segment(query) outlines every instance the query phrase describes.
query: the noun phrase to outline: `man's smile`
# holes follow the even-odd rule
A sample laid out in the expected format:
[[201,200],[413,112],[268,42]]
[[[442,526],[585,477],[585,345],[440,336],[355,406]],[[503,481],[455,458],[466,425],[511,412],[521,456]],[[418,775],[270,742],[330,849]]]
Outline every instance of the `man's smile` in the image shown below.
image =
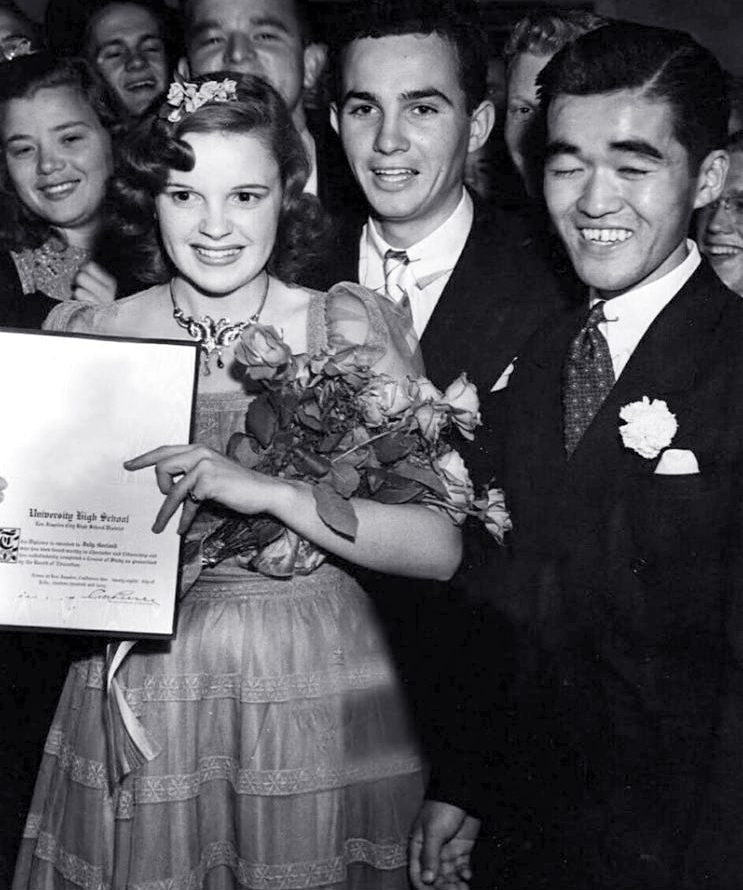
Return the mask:
[[632,237],[633,233],[630,230],[622,228],[593,228],[579,227],[580,234],[583,239],[592,243],[613,244],[624,242]]

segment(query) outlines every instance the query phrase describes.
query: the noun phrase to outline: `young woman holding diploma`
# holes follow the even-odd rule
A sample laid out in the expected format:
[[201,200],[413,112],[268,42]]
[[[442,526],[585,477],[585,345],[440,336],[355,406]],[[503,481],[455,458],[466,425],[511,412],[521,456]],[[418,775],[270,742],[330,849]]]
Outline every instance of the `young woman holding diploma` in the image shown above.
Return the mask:
[[309,168],[300,140],[280,97],[260,79],[223,79],[178,85],[152,128],[135,141],[120,185],[128,195],[127,232],[150,240],[153,276],[166,260],[169,280],[109,306],[61,305],[48,322],[57,329],[137,337],[196,339],[202,351],[194,445],[167,445],[127,462],[130,471],[153,467],[165,500],[152,529],[159,532],[182,506],[179,530],[196,541],[222,507],[239,514],[269,513],[327,558],[309,574],[277,579],[249,570],[235,557],[203,570],[179,603],[175,638],[165,643],[139,642],[127,653],[114,677],[125,706],[117,715],[106,697],[107,665],[104,653],[73,665],[49,736],[13,886],[33,890],[65,886],[130,888],[407,887],[405,860],[408,831],[423,794],[421,765],[403,694],[370,601],[350,572],[349,565],[424,578],[449,579],[460,561],[460,533],[447,515],[418,504],[389,505],[356,498],[357,534],[353,540],[335,533],[319,519],[309,484],[256,473],[223,456],[229,435],[243,428],[250,396],[234,361],[235,339],[251,325],[273,327],[295,354],[327,352],[357,342],[378,358],[375,367],[398,377],[419,370],[389,332],[375,295],[355,285],[337,285],[326,295],[297,285],[321,220],[315,200],[302,192]]

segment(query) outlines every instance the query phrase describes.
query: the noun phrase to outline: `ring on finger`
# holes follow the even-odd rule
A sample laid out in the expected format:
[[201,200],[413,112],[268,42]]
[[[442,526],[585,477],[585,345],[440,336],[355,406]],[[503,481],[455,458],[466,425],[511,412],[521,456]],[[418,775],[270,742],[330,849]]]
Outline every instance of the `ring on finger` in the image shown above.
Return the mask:
[[197,505],[201,504],[203,499],[196,496],[193,490],[188,490],[187,495],[188,500]]

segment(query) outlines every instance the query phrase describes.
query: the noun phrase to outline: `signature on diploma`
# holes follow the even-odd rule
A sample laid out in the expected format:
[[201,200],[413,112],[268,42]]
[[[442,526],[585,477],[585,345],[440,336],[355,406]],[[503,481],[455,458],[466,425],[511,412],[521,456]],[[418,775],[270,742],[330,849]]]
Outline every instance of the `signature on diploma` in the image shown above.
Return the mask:
[[18,599],[25,600],[63,601],[72,602],[79,600],[96,601],[150,606],[157,605],[157,600],[151,597],[136,594],[133,590],[126,589],[109,591],[104,587],[96,587],[81,593],[68,592],[44,593],[30,593],[26,590],[19,594]]
[[140,595],[136,595],[134,591],[130,590],[109,591],[103,587],[96,587],[81,595],[80,599],[143,605],[156,605],[156,600],[150,597]]

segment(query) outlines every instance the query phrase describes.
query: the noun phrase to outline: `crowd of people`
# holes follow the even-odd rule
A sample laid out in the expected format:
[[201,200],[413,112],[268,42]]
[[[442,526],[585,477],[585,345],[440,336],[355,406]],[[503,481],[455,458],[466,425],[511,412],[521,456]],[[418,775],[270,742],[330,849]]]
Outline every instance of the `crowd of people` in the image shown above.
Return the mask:
[[[500,60],[491,49],[474,0],[373,0],[352,4],[332,34],[322,34],[306,0],[185,0],[179,12],[157,0],[96,0],[83,6],[50,0],[44,30],[3,0],[0,24],[0,327],[196,343],[199,361],[193,441],[121,456],[128,472],[153,474],[165,499],[152,532],[176,521],[186,547],[201,541],[226,517],[267,517],[287,531],[305,558],[277,576],[237,553],[183,576],[173,639],[117,642],[6,631],[2,635],[3,708],[18,724],[0,740],[11,781],[3,784],[0,877],[17,890],[227,890],[231,888],[699,890],[738,890],[743,882],[743,548],[743,351],[743,139],[735,82],[689,34],[569,10],[538,11],[515,24]],[[352,355],[403,393],[426,391],[432,417],[458,378],[479,391],[475,439],[462,445],[468,492],[498,481],[510,515],[502,542],[462,512],[403,499],[352,495],[356,533],[341,534],[320,517],[312,484],[258,471],[225,454],[257,393],[238,372],[240,337],[257,326],[284,357]],[[110,682],[112,663],[137,750],[117,750]],[[501,108],[492,79],[500,64],[505,77]],[[0,503],[12,494],[13,479],[0,479]]]

